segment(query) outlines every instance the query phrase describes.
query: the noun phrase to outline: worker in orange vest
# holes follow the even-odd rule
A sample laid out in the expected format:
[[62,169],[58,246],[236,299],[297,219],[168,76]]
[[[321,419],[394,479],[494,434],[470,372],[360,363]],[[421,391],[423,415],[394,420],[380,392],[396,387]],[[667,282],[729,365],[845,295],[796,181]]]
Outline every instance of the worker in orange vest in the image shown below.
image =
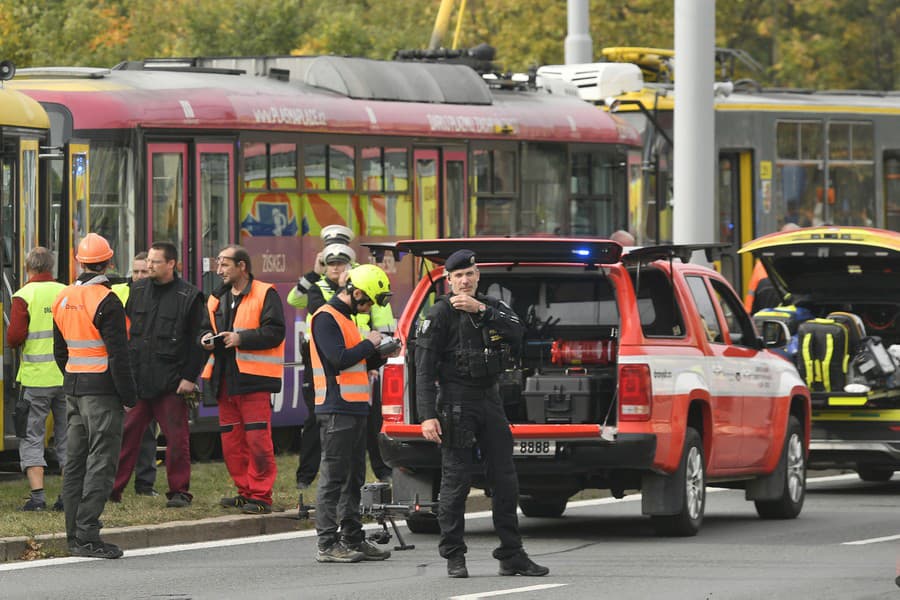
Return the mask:
[[125,410],[135,405],[137,392],[128,354],[126,321],[124,308],[105,274],[114,253],[106,239],[95,233],[89,233],[79,242],[76,259],[84,270],[75,283],[63,289],[52,305],[54,325],[54,357],[64,376],[64,389],[67,399],[67,457],[64,469],[63,494],[68,548],[71,555],[114,559],[122,556],[122,550],[116,545],[103,542],[100,537],[100,518],[113,486],[121,445]]
[[212,353],[201,376],[217,399],[224,461],[239,493],[235,496],[222,498],[221,506],[239,509],[246,514],[266,514],[271,512],[273,487],[277,473],[271,431],[271,394],[281,392],[284,364],[285,326],[282,304],[275,287],[253,278],[250,254],[240,245],[229,245],[220,251],[217,258],[217,271],[224,284],[212,292],[207,302],[207,312],[200,334],[201,346]]

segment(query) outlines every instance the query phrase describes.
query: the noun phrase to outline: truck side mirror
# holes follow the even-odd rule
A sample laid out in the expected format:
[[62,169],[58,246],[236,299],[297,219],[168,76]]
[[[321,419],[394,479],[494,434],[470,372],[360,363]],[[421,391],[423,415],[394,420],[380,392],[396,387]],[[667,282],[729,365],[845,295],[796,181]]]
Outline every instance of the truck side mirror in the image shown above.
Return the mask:
[[791,336],[790,332],[786,324],[780,321],[772,320],[764,320],[761,325],[762,338],[766,348],[781,348],[785,346],[790,342]]

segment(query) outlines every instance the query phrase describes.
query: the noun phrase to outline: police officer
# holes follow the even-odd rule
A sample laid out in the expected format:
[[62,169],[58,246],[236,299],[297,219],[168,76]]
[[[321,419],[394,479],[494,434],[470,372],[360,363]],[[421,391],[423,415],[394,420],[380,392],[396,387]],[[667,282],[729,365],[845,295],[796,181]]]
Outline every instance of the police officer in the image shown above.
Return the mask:
[[122,556],[122,549],[99,539],[100,517],[112,489],[122,439],[124,407],[133,407],[137,393],[128,355],[125,311],[120,300],[112,291],[105,273],[114,254],[106,239],[95,233],[89,233],[79,242],[76,258],[84,270],[75,283],[63,289],[52,305],[54,324],[54,354],[57,364],[64,373],[64,387],[67,397],[67,458],[64,470],[63,495],[69,551],[71,555],[114,559]]
[[[533,562],[524,551],[517,521],[518,482],[512,455],[513,440],[497,388],[497,377],[518,349],[524,330],[517,316],[508,305],[492,297],[477,294],[479,273],[473,251],[463,249],[451,254],[445,263],[445,271],[451,292],[436,301],[419,327],[416,356],[416,399],[424,437],[441,445],[442,471],[438,522],[441,530],[439,553],[447,559],[448,575],[454,578],[468,577],[465,559],[467,548],[463,538],[465,505],[475,464],[476,448],[482,455],[488,485],[493,492],[492,503],[493,522],[501,543],[492,553],[500,562],[500,575],[544,576],[550,570]],[[441,391],[438,404],[435,382]]]

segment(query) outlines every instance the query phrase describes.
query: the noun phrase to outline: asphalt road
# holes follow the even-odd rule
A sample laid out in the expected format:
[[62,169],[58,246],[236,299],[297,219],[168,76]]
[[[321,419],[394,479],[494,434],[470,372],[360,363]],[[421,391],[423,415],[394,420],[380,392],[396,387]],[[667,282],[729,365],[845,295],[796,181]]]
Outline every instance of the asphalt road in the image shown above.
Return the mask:
[[70,558],[0,565],[0,595],[5,599],[159,598],[172,599],[240,598],[281,599],[417,599],[506,597],[514,600],[603,598],[628,599],[667,598],[711,599],[742,598],[838,599],[900,598],[900,588],[895,581],[900,572],[900,476],[885,484],[865,484],[851,474],[812,482],[801,517],[791,521],[762,521],[739,491],[709,490],[705,526],[695,538],[655,538],[648,520],[640,516],[640,501],[601,499],[571,505],[562,519],[521,519],[526,548],[535,560],[552,568],[545,578],[500,577],[490,553],[496,542],[489,517],[475,514],[467,525],[469,580],[448,580],[444,561],[437,556],[435,536],[405,534],[415,550],[396,552],[386,563],[324,564],[314,562],[315,538],[304,532],[187,546],[128,551],[123,559],[111,561]]

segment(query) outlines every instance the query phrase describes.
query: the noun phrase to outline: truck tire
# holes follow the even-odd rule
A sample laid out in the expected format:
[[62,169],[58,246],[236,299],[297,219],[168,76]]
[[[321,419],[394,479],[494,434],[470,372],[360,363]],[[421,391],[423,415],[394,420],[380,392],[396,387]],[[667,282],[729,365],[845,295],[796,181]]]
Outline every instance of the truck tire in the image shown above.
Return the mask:
[[695,428],[687,427],[683,452],[678,472],[673,475],[681,482],[682,503],[679,513],[668,515],[651,515],[651,521],[657,535],[686,537],[696,535],[702,525],[705,507],[705,469],[702,440]]
[[440,533],[440,528],[438,523],[436,514],[428,512],[421,512],[409,515],[406,520],[407,526],[411,533],[422,534],[436,534]]
[[859,465],[857,468],[857,473],[861,480],[868,482],[884,482],[889,481],[892,477],[894,472],[891,468],[887,468],[871,467]]
[[803,446],[803,431],[799,421],[795,416],[790,416],[787,433],[780,462],[777,468],[784,476],[784,487],[781,497],[774,500],[759,500],[754,502],[758,515],[765,519],[789,519],[796,518],[800,513],[804,504],[806,485],[806,459]]
[[564,497],[546,496],[536,496],[524,495],[519,497],[519,506],[525,516],[535,518],[554,518],[561,517],[566,509],[568,498]]

